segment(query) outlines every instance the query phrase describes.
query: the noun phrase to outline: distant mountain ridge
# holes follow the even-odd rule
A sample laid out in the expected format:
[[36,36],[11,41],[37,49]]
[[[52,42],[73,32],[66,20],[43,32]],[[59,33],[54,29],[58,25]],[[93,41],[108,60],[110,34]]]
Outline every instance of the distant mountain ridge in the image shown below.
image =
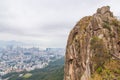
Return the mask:
[[9,41],[6,41],[0,40],[0,46],[13,45],[28,45],[26,43],[13,40]]

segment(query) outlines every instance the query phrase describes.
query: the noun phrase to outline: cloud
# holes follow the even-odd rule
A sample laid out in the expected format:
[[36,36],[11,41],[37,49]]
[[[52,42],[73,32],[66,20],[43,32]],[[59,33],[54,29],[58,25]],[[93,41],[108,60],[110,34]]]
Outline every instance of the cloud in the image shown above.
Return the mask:
[[109,5],[111,6],[111,10],[113,11],[115,15],[119,16],[120,11],[119,10],[120,6],[119,5],[120,1],[118,0],[83,0],[85,1],[81,0],[0,0],[0,37],[2,37],[1,40],[11,40],[26,41],[30,40],[33,41],[37,41],[44,46],[49,47],[54,47],[52,46],[59,47],[65,47],[68,35],[70,31],[79,19],[85,16],[91,15],[96,12],[96,9],[104,5]]

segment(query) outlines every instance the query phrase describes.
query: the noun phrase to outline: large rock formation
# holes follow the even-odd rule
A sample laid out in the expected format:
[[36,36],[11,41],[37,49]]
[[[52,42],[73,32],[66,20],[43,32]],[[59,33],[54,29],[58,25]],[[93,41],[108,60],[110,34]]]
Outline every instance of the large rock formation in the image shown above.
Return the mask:
[[98,9],[96,13],[92,16],[87,16],[83,18],[78,22],[70,33],[66,49],[66,57],[64,73],[64,80],[120,80],[120,23],[110,10],[110,8],[109,6],[105,6],[103,7]]

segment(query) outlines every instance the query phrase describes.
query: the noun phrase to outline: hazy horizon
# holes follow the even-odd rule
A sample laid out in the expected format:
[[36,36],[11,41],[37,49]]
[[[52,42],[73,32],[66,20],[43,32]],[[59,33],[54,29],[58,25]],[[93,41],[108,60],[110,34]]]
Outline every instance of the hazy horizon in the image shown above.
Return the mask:
[[43,47],[65,47],[67,42],[68,35],[70,31],[74,26],[82,17],[91,15],[96,12],[97,8],[108,5],[111,7],[111,11],[113,11],[115,16],[120,16],[120,9],[119,5],[120,1],[118,0],[109,0],[109,3],[108,0],[101,0],[97,1],[95,0],[91,1],[85,0],[84,1],[80,0],[64,0],[66,1],[58,0],[50,0],[52,1],[46,0],[0,0],[0,40],[9,41],[13,40],[23,42],[36,42],[42,45],[40,46]]

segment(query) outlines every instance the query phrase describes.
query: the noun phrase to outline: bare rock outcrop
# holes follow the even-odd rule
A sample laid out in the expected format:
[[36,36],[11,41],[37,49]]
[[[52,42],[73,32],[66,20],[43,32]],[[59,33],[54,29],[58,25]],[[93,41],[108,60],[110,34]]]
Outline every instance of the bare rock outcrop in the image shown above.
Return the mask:
[[120,21],[118,20],[117,19],[110,10],[110,8],[109,6],[105,6],[101,8],[98,8],[97,12],[91,16],[87,16],[83,18],[78,22],[70,33],[67,44],[66,51],[66,58],[64,72],[64,80],[120,80]]

